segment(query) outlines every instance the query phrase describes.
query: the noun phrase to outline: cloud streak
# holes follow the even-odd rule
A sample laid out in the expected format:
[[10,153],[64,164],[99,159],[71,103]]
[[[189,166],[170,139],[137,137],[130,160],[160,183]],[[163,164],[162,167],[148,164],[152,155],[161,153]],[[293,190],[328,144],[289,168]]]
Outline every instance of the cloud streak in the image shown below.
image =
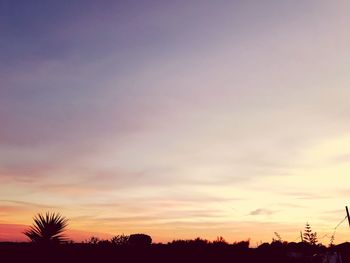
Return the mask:
[[261,208],[257,208],[259,209],[254,210],[249,213],[249,215],[253,216],[264,215],[271,215],[277,212],[275,211],[274,211],[267,209]]

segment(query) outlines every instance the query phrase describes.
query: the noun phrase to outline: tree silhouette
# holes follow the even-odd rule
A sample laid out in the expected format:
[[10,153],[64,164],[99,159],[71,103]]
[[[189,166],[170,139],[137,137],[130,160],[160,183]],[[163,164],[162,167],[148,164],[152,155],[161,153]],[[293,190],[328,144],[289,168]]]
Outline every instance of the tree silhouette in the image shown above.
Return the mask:
[[312,231],[311,227],[309,223],[306,223],[305,228],[303,235],[303,241],[311,245],[316,245],[318,243],[317,234],[316,232],[312,232]]
[[35,243],[46,244],[58,244],[67,240],[62,233],[64,232],[68,224],[68,219],[62,216],[58,213],[50,213],[46,212],[45,217],[43,214],[39,213],[33,218],[34,222],[32,226],[29,227],[24,233],[31,241]]
[[129,244],[129,236],[123,234],[121,235],[114,236],[111,240],[111,243],[114,245],[123,246],[124,244],[124,246]]

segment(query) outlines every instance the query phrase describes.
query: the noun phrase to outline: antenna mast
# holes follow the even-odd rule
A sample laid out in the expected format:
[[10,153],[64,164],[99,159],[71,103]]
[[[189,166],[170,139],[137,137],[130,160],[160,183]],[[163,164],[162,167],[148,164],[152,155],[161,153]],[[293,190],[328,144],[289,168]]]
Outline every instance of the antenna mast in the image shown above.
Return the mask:
[[348,217],[349,226],[350,228],[350,217],[348,208],[346,205],[345,209],[346,207],[347,219]]

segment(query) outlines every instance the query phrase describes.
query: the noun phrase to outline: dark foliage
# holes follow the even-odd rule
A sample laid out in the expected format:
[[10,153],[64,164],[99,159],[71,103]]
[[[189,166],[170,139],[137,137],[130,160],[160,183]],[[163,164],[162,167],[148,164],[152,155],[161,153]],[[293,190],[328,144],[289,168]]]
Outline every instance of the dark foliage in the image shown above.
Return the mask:
[[0,262],[9,262],[13,263],[20,262],[49,262],[72,263],[81,262],[85,263],[94,262],[149,262],[156,263],[165,262],[169,263],[196,262],[200,263],[209,262],[236,262],[253,263],[257,262],[282,263],[302,263],[323,262],[323,255],[337,252],[341,254],[344,263],[350,263],[350,245],[346,243],[330,248],[325,248],[317,247],[317,250],[313,250],[313,247],[305,243],[283,243],[276,241],[276,243],[265,243],[256,248],[238,247],[233,244],[228,244],[224,246],[218,246],[213,242],[204,243],[193,240],[191,242],[181,243],[181,246],[173,245],[179,243],[175,242],[167,244],[154,244],[146,246],[116,246],[109,244],[93,244],[83,243],[63,244],[56,246],[51,246],[43,248],[32,243],[0,243]]
[[34,222],[32,226],[30,226],[28,230],[27,229],[24,233],[32,242],[40,244],[58,244],[67,241],[63,233],[68,224],[68,221],[69,220],[57,213],[47,213],[44,215],[40,213],[33,218]]
[[131,234],[128,239],[128,244],[135,246],[146,246],[151,245],[152,241],[152,239],[149,235],[143,234]]
[[305,228],[303,235],[303,241],[311,245],[317,245],[318,241],[317,237],[317,233],[312,231],[311,227],[309,223],[306,223]]
[[111,240],[111,243],[114,245],[121,246],[125,246],[129,244],[129,239],[130,237],[126,235],[123,234],[121,235],[114,236]]

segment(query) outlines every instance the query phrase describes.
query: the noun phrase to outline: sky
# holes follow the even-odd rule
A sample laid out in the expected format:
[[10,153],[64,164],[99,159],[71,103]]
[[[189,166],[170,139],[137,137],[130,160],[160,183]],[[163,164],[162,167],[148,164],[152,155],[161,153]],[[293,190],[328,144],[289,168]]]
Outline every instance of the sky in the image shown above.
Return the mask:
[[[271,241],[275,231],[285,240],[297,241],[307,221],[324,244],[328,243],[335,226],[345,218],[345,205],[350,205],[348,179],[350,172],[350,31],[349,1],[312,0],[308,1],[248,1],[204,0],[146,1],[34,0],[30,1],[0,0],[0,240],[21,240],[25,238],[21,232],[37,212],[58,212],[69,218],[70,238],[77,240],[92,234],[104,236],[147,232],[157,242],[199,237],[212,240],[221,235],[229,242],[251,239],[251,245]],[[346,221],[337,228],[335,243],[350,241],[350,229]]]

